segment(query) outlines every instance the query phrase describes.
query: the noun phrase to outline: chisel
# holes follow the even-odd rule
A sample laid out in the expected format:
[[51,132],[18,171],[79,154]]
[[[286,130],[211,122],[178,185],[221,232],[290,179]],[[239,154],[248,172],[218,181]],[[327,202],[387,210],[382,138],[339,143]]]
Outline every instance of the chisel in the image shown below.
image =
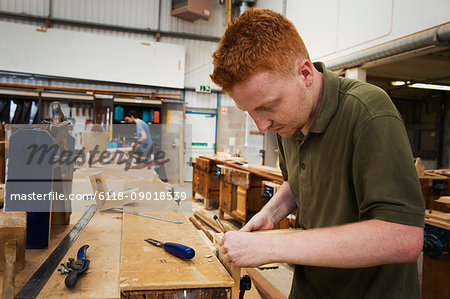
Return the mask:
[[195,250],[192,248],[181,244],[175,243],[168,243],[170,242],[164,243],[150,238],[146,238],[145,241],[156,246],[164,248],[164,250],[173,255],[180,258],[185,259],[192,259],[195,255]]

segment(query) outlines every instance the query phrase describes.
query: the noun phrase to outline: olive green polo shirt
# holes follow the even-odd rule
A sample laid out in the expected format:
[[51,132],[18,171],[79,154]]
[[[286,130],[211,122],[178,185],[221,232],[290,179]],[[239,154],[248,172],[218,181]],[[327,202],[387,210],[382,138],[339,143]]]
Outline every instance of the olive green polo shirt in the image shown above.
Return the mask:
[[[278,137],[280,165],[284,180],[289,181],[290,188],[299,209],[297,217],[297,227],[307,229],[333,226],[372,219],[376,219],[420,227],[424,227],[424,203],[418,178],[414,165],[408,137],[401,117],[387,94],[381,89],[370,84],[340,77],[326,69],[322,63],[314,63],[315,67],[323,74],[323,87],[322,102],[317,116],[306,137],[300,131],[292,138]],[[348,269],[304,266],[296,265],[290,298],[420,298],[420,289],[418,280],[416,263],[383,265],[368,268]]]

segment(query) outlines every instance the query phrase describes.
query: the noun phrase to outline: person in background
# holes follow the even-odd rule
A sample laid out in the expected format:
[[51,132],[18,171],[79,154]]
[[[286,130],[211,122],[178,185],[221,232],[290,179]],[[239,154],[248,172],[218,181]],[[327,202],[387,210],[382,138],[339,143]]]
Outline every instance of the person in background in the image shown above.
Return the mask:
[[[222,243],[224,261],[240,267],[251,267],[274,262],[294,263],[295,268],[290,298],[420,298],[421,294],[416,261],[423,247],[424,204],[407,134],[401,117],[387,94],[381,89],[368,83],[342,78],[327,69],[322,62],[312,63],[306,48],[294,25],[282,15],[269,10],[252,8],[246,11],[228,26],[213,55],[214,70],[211,79],[231,97],[239,108],[249,113],[261,131],[268,129],[277,133],[281,171],[284,181],[282,187],[256,215],[239,231],[230,231],[225,234]],[[250,233],[254,231],[271,229],[298,207],[296,227],[301,229],[294,232]]]
[[153,150],[153,144],[149,128],[147,124],[142,120],[136,116],[137,115],[133,112],[126,113],[124,118],[128,123],[132,123],[136,124],[136,136],[137,140],[133,146],[133,152],[139,157],[140,161],[137,163],[141,163],[149,160]]

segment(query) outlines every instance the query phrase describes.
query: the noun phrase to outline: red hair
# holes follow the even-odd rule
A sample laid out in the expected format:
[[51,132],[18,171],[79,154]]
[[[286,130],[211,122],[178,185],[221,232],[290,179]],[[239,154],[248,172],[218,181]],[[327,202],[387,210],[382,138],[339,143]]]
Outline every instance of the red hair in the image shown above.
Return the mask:
[[267,9],[259,9],[251,8],[246,11],[229,25],[220,41],[216,50],[212,55],[213,59],[214,71],[210,76],[213,82],[222,87],[224,91],[230,91],[236,83],[243,82],[247,80],[257,72],[264,71],[279,73],[293,74],[296,59],[303,58],[310,60],[307,50],[303,42],[294,25],[287,18],[280,14]]

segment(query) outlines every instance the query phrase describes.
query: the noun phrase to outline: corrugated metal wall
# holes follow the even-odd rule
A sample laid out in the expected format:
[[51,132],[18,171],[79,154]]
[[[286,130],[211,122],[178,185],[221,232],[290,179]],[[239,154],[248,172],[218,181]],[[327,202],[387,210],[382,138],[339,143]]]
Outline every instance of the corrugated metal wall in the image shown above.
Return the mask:
[[0,10],[3,11],[22,13],[33,15],[44,16],[48,16],[49,6],[49,0],[35,0],[37,1],[29,0],[0,0]]
[[[61,0],[52,0],[52,7],[51,16],[55,18],[123,26],[128,27],[158,29],[159,9],[159,4],[161,1],[161,11],[160,30],[165,31],[183,32],[190,33],[214,36],[221,36],[224,31],[225,16],[224,15],[224,6],[219,4],[219,1],[212,0],[212,9],[211,16],[208,21],[199,20],[192,23],[171,16],[171,0]],[[49,16],[50,0],[0,0],[0,10],[10,12],[21,13],[39,16]]]
[[116,25],[128,27],[145,28],[156,29],[158,20],[158,1],[138,0],[99,0],[95,1],[89,0],[58,0],[53,2],[52,17],[60,19],[65,19],[88,22]]
[[[134,28],[157,30],[159,22],[161,32],[177,32],[220,37],[223,33],[225,28],[225,7],[219,4],[219,1],[212,0],[212,12],[209,21],[199,20],[192,23],[171,16],[171,0],[165,0],[36,0],[0,0],[0,11],[45,17],[51,14],[51,18],[93,23],[97,23]],[[185,88],[194,88],[200,85],[209,85],[214,89],[220,89],[210,81],[209,75],[212,71],[211,56],[216,47],[216,42],[203,41],[180,38],[165,37],[163,33],[160,42],[185,45],[186,49],[185,80]],[[116,86],[109,84],[88,84],[68,82],[53,80],[35,80],[6,78],[0,78],[0,82],[45,85],[52,85],[76,87],[149,92],[153,91],[164,92],[163,90],[153,88]],[[143,40],[154,40],[154,36],[127,32],[120,32],[91,28],[86,28],[64,25],[54,25],[54,28],[61,28],[69,30],[88,32],[105,35],[112,35]],[[188,107],[211,108],[216,108],[216,94],[206,95],[189,92]],[[227,95],[221,95],[222,105],[234,105]],[[26,21],[13,21],[15,22],[26,23]],[[14,20],[8,19],[2,19],[10,22]],[[161,1],[161,11],[158,10]],[[177,92],[173,90],[168,92]]]

